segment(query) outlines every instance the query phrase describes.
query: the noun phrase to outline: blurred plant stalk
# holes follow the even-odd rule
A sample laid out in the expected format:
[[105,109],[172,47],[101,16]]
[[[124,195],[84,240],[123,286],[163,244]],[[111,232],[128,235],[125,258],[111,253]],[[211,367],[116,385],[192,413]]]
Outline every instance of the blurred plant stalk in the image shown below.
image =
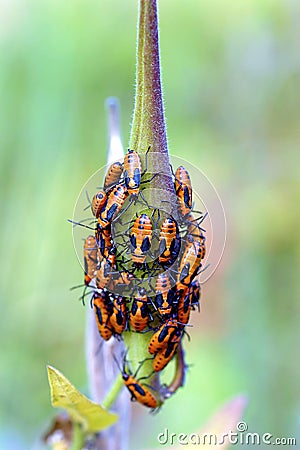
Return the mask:
[[[87,316],[86,339],[86,358],[90,392],[92,400],[115,412],[119,417],[117,423],[108,429],[101,432],[94,440],[92,445],[94,449],[113,450],[125,450],[128,448],[129,431],[131,412],[130,398],[125,389],[120,392],[123,384],[119,371],[114,360],[114,356],[120,359],[124,349],[123,341],[118,341],[114,338],[104,343],[100,337],[96,323],[93,309],[89,307]],[[120,125],[120,109],[118,99],[111,97],[106,100],[106,106],[108,114],[108,140],[107,165],[115,161],[124,158],[124,151],[121,138]],[[110,393],[113,387],[114,380],[117,380],[117,389],[115,393],[116,399],[108,400],[107,395],[110,399]],[[106,399],[106,405],[102,402]],[[114,405],[110,405],[111,401]]]

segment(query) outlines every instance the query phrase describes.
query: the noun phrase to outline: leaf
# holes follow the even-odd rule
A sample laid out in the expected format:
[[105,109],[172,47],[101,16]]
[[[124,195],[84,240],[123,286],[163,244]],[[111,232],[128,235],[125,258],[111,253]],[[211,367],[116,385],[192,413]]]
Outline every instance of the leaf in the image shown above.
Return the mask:
[[51,400],[53,407],[60,407],[66,409],[75,423],[79,423],[86,432],[97,432],[110,426],[116,422],[118,416],[106,410],[96,403],[90,400],[76,389],[63,374],[53,367],[48,365],[47,368],[48,377],[51,395]]

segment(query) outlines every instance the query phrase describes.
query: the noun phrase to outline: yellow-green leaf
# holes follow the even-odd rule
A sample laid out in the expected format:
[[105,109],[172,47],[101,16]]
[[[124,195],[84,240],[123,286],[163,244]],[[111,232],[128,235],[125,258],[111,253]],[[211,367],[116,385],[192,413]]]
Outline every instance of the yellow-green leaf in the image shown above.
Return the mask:
[[60,407],[66,409],[74,422],[80,424],[86,432],[96,432],[108,427],[115,423],[117,419],[117,415],[108,411],[92,401],[78,391],[61,372],[51,366],[47,366],[48,377],[50,388],[52,405],[55,407]]

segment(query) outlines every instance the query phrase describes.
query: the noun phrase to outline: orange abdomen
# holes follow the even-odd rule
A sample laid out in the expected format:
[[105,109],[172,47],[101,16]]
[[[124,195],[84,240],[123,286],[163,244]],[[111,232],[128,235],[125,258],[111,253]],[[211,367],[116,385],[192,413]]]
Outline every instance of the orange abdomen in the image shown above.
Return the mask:
[[125,300],[126,299],[120,296],[116,296],[113,300],[113,310],[111,316],[110,314],[109,322],[112,329],[114,333],[121,335],[125,329],[126,325],[127,317],[127,310]]
[[107,171],[104,182],[104,190],[107,191],[113,188],[119,181],[121,177],[123,170],[123,164],[119,162],[114,162],[116,163],[111,164]]
[[98,330],[101,336],[105,340],[109,340],[112,335],[112,330],[108,327],[109,319],[110,315],[112,311],[112,306],[108,297],[107,298],[107,294],[102,291],[101,293],[95,293],[93,299],[93,307]]
[[153,362],[153,368],[155,372],[161,371],[169,362],[173,357],[178,346],[182,338],[183,329],[182,327],[178,327],[172,335],[169,340],[167,344],[167,346],[162,349],[156,354],[154,359]]
[[173,262],[176,258],[179,252],[180,246],[180,241],[178,228],[177,224],[175,220],[171,218],[166,218],[162,224],[160,233],[159,238],[159,262],[162,264],[169,264]]
[[137,152],[129,149],[124,159],[124,181],[128,191],[129,195],[133,195],[137,196],[139,192],[140,185],[141,179],[141,170],[142,170],[140,158]]
[[141,295],[137,294],[132,301],[130,315],[130,324],[134,330],[139,332],[143,331],[146,327],[148,323],[149,317],[149,313],[148,300],[146,295]]
[[97,218],[99,217],[101,211],[104,207],[107,201],[107,196],[105,192],[103,191],[98,191],[93,197],[91,207],[93,215]]
[[150,248],[152,239],[152,223],[149,217],[145,214],[141,214],[140,216],[136,218],[132,227],[130,238],[131,248],[131,253],[132,261],[136,264],[140,264],[145,263],[146,255]]
[[123,378],[125,385],[131,394],[133,399],[137,400],[141,404],[150,408],[156,408],[158,405],[157,399],[155,397],[146,386],[143,385],[137,380],[132,376],[125,373],[123,373]]
[[179,166],[175,173],[175,189],[177,197],[179,209],[183,217],[190,213],[192,206],[192,190],[191,181],[187,170],[183,166]]
[[103,228],[107,227],[118,214],[123,206],[128,194],[126,187],[122,185],[117,185],[109,194],[107,202],[105,206],[101,211],[99,215],[98,220],[99,225]]
[[179,329],[178,323],[176,319],[168,319],[167,321],[162,324],[158,330],[153,335],[150,341],[148,346],[148,350],[150,354],[154,354],[166,347],[172,336],[174,332],[178,329]]
[[93,278],[94,278],[97,267],[98,260],[97,259],[97,253],[98,249],[96,240],[94,236],[89,236],[85,239],[84,246],[84,270],[85,272],[84,277],[84,281],[85,285],[89,285],[92,279]]
[[174,292],[171,287],[170,279],[167,273],[163,272],[158,275],[156,283],[156,288],[155,303],[158,309],[159,313],[163,316],[169,315],[171,314],[174,302]]
[[187,241],[185,250],[179,264],[179,266],[176,287],[179,283],[184,285],[189,286],[197,271],[201,265],[202,253],[202,248],[201,244],[197,241],[193,241],[188,243]]

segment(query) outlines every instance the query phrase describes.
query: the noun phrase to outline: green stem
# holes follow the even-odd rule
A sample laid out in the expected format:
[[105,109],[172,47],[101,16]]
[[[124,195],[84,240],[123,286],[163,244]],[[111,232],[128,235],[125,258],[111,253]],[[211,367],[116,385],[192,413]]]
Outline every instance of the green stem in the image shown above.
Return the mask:
[[113,404],[118,396],[124,384],[121,374],[116,378],[116,379],[110,391],[105,398],[102,403],[103,408],[108,409],[110,409]]
[[129,147],[135,149],[139,149],[139,144],[141,129],[141,122],[140,117],[142,113],[143,107],[143,101],[144,85],[143,80],[144,76],[143,63],[144,39],[145,19],[145,10],[144,5],[140,4],[139,3],[138,26],[137,51],[136,59],[137,57],[136,70],[136,84],[135,101],[130,141]]
[[[157,0],[140,0],[139,5],[138,38],[136,76],[136,86],[134,112],[129,146],[140,154],[144,154],[150,146],[147,171],[150,178],[153,174],[157,174],[147,186],[148,192],[146,198],[151,204],[161,207],[166,206],[166,199],[170,204],[174,203],[174,191],[169,159],[166,129],[164,115],[160,62],[158,21]],[[163,200],[164,204],[160,204]]]
[[[132,126],[129,147],[138,152],[141,158],[145,170],[145,152],[150,148],[147,159],[147,173],[145,177],[152,180],[143,187],[143,195],[149,204],[166,211],[170,214],[176,201],[168,152],[166,129],[164,114],[160,66],[159,43],[157,0],[139,0],[139,9],[137,47],[136,84],[135,101]],[[127,351],[126,357],[130,370],[134,373],[139,367],[138,378],[146,376],[153,373],[152,361],[148,358],[152,355],[148,353],[149,333],[124,332],[123,336]],[[153,388],[159,388],[159,376],[155,373],[146,380]],[[133,206],[127,214],[132,218],[135,212]]]
[[135,103],[130,141],[130,147],[142,153],[146,151],[151,144],[151,152],[167,153],[168,151],[164,115],[160,69],[159,43],[158,30],[157,0],[140,0],[138,31],[137,64],[136,71],[136,84]]
[[85,440],[86,436],[80,424],[79,424],[75,422],[73,424],[73,441],[70,450],[82,450]]

